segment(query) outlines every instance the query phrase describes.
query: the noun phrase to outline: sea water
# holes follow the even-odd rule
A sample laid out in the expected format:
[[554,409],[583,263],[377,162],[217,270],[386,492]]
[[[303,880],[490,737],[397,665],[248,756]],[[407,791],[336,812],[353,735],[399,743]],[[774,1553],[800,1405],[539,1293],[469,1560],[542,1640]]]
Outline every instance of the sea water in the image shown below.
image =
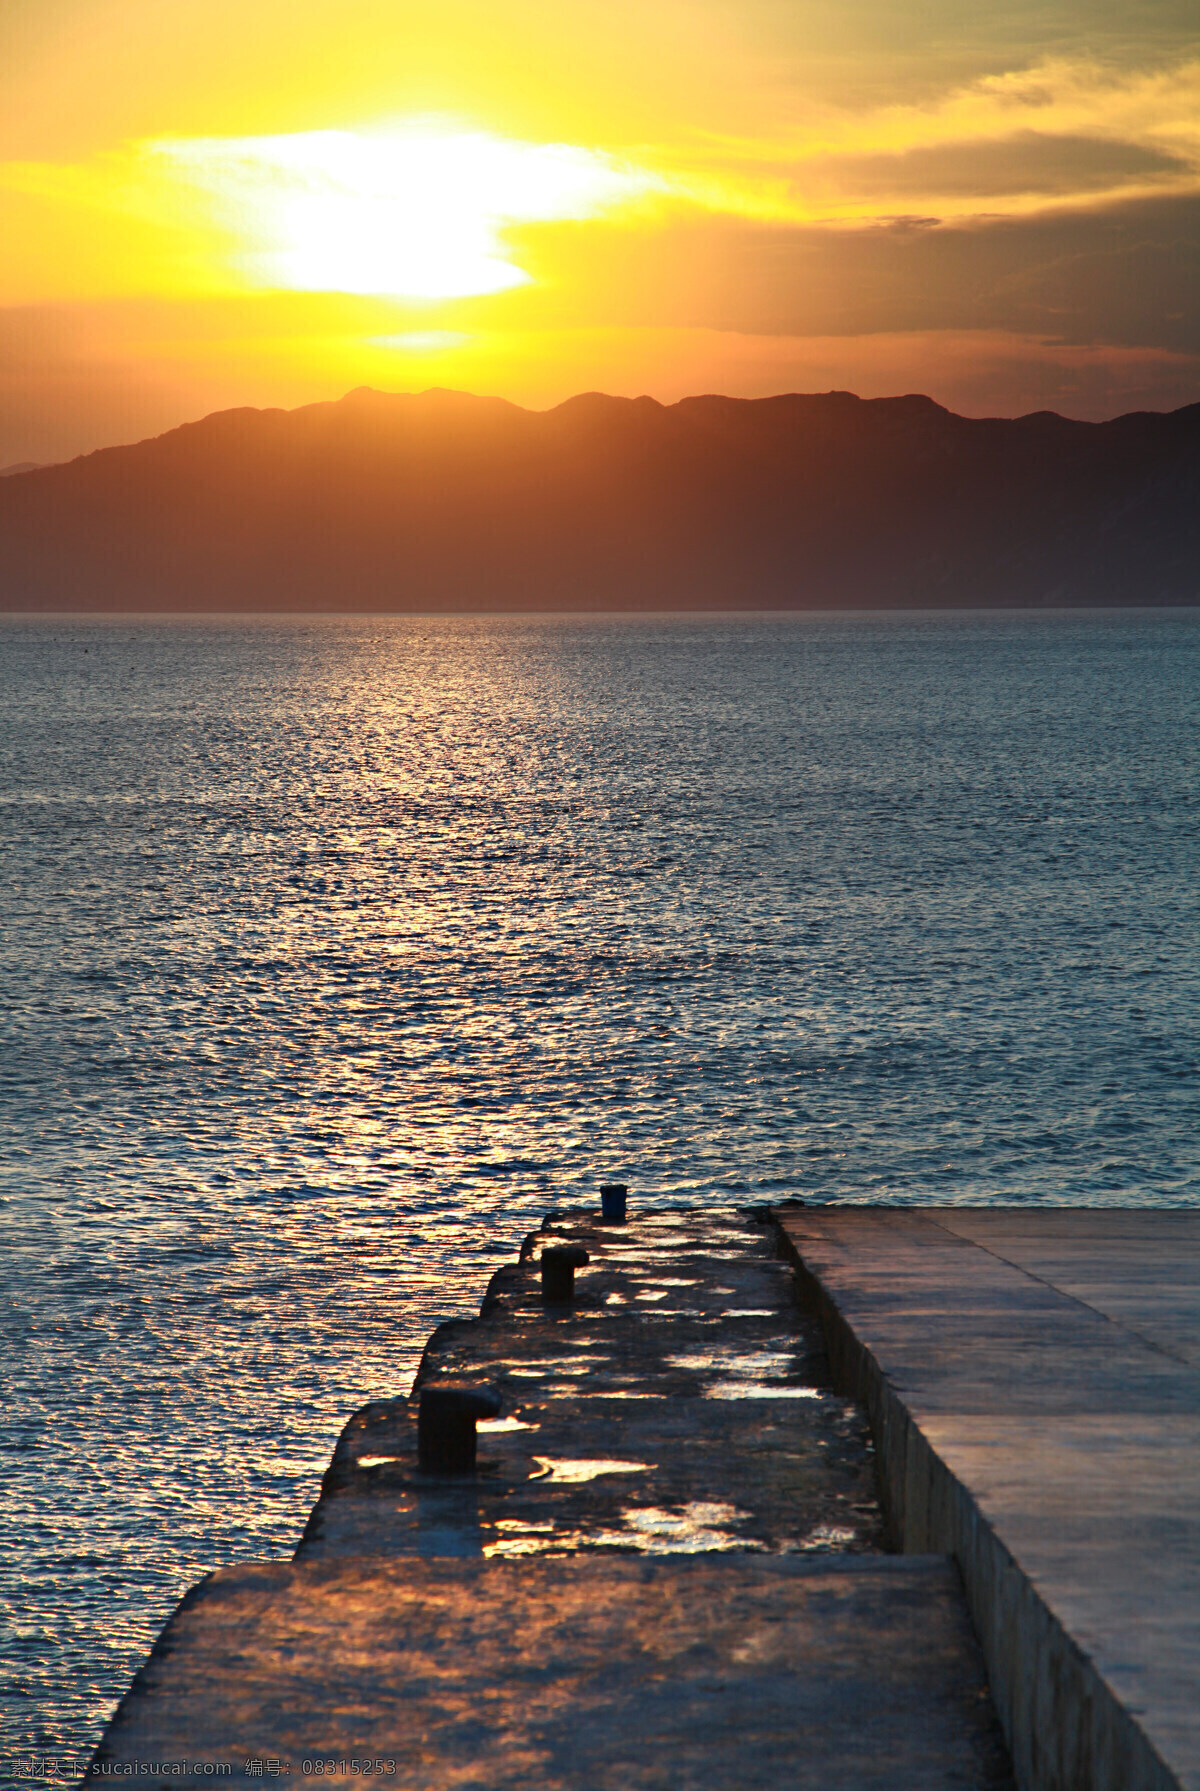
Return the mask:
[[182,1590],[216,1565],[291,1553],[344,1419],[366,1400],[405,1391],[432,1325],[476,1309],[488,1275],[551,1206],[596,1199],[601,1180],[627,1180],[633,1205],[771,1200],[1175,1205],[1200,1193],[1197,920],[1200,610],[665,619],[12,621],[0,625],[0,834],[4,872],[0,1113],[3,1230],[0,1753],[81,1761]]

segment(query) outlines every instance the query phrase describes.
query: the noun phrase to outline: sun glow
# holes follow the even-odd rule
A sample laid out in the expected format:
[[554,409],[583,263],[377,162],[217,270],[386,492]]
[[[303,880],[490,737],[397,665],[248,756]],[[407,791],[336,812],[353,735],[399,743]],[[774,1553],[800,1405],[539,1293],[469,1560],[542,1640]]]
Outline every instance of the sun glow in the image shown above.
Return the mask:
[[869,395],[925,391],[956,409],[993,414],[1048,408],[1095,416],[1191,403],[1199,391],[1193,243],[1200,190],[1200,61],[1190,0],[1080,0],[1070,8],[830,5],[825,1],[639,0],[440,0],[11,0],[0,14],[0,462],[46,461],[146,435],[224,407],[317,403],[358,387],[453,386],[540,407],[592,389],[676,399],[692,392],[851,389]]
[[494,293],[529,282],[530,276],[506,253],[502,232],[513,223],[581,219],[642,197],[660,185],[654,176],[594,151],[567,145],[521,143],[482,133],[422,127],[382,135],[324,131],[260,138],[158,140],[149,151],[210,197],[220,222],[250,245],[235,253],[242,270],[256,285],[431,300]]

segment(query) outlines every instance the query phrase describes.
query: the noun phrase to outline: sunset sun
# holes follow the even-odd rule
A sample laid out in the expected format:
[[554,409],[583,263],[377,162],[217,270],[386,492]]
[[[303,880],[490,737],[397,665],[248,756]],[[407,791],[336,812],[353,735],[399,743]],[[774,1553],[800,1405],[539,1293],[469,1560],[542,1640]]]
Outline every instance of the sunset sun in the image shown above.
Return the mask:
[[234,259],[255,284],[287,289],[381,295],[427,300],[489,294],[527,283],[530,276],[507,254],[502,233],[511,223],[583,219],[649,192],[654,178],[593,151],[568,145],[515,142],[486,133],[425,125],[373,134],[321,131],[258,138],[166,140],[147,145],[150,157],[208,196],[217,220],[243,242]]

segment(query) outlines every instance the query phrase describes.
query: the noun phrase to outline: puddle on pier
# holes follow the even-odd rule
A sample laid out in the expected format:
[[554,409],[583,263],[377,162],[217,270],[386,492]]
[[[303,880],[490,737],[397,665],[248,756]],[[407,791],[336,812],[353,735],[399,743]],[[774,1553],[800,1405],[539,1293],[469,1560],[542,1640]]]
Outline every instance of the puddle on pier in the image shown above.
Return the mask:
[[580,1485],[604,1475],[651,1472],[654,1464],[616,1459],[562,1459],[533,1457],[538,1473],[530,1478],[544,1479],[559,1484]]

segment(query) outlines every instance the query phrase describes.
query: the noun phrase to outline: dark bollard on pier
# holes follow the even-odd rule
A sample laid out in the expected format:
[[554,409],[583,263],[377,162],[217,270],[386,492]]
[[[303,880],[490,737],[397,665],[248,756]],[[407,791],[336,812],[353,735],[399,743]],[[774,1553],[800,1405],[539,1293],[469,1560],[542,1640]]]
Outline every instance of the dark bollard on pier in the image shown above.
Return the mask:
[[582,1245],[567,1245],[544,1248],[541,1255],[541,1274],[542,1296],[545,1303],[553,1305],[571,1305],[574,1299],[574,1278],[576,1269],[585,1266],[590,1260],[587,1250]]
[[464,1382],[442,1381],[421,1388],[418,1416],[418,1459],[420,1468],[428,1472],[462,1474],[473,1472],[476,1464],[477,1442],[476,1427],[477,1419],[498,1417],[501,1407],[500,1397],[489,1389]]
[[603,1223],[624,1223],[626,1219],[628,1187],[624,1184],[605,1184],[600,1187],[601,1201],[601,1215]]

